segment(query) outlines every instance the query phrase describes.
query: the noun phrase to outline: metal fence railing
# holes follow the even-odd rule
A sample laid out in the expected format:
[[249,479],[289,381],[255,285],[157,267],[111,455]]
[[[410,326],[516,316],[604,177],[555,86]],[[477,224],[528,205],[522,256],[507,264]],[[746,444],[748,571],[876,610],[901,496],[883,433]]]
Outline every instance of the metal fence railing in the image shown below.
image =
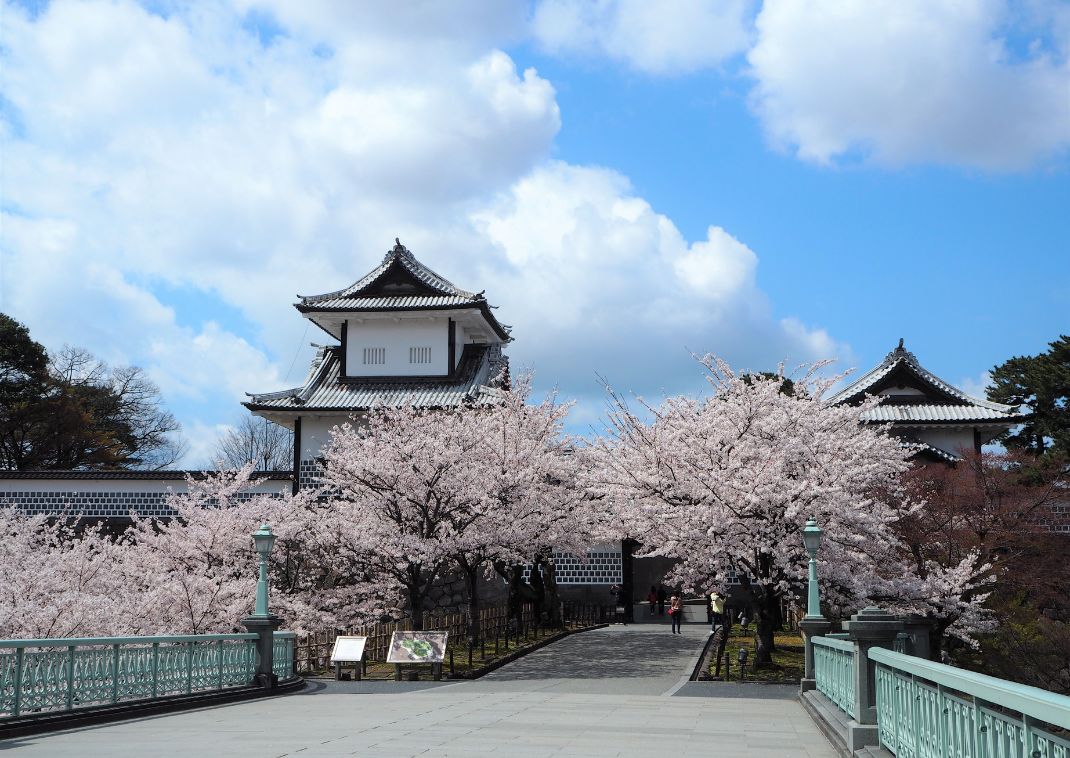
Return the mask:
[[904,758],[950,758],[954,756],[983,756],[987,758],[1070,758],[1070,697],[880,648],[870,648],[868,656],[875,664],[876,707],[879,742],[889,751]]
[[[74,711],[97,706],[152,700],[169,696],[217,691],[251,685],[256,674],[257,662],[256,649],[257,633],[203,635],[0,640],[0,719],[56,712]],[[274,635],[274,670],[281,680],[293,677],[293,633],[279,632]]]
[[852,642],[825,637],[813,637],[814,673],[817,689],[842,710],[853,717],[855,697],[855,648]]
[[272,640],[273,644],[273,671],[280,681],[289,679],[295,676],[296,650],[296,632],[274,632]]

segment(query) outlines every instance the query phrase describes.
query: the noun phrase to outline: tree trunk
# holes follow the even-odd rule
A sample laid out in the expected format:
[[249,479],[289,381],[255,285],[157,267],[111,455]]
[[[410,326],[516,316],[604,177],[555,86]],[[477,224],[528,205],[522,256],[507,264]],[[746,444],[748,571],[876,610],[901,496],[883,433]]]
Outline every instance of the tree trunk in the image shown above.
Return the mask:
[[546,591],[548,610],[548,623],[553,628],[563,628],[563,620],[561,610],[561,606],[556,579],[556,568],[551,558],[547,561],[544,556],[544,583]]
[[494,564],[495,571],[508,582],[507,616],[512,619],[517,629],[521,623],[522,606],[524,602],[534,602],[533,592],[530,587],[523,579],[523,565],[515,564],[508,564],[497,560]]
[[406,591],[408,596],[411,625],[413,631],[423,631],[423,616],[425,596],[427,592],[425,577],[421,564],[409,564],[407,571]]
[[754,666],[772,665],[772,654],[775,650],[775,632],[778,627],[779,619],[779,596],[769,587],[763,587],[755,594],[753,606],[756,624],[755,637],[755,657]]
[[533,611],[533,621],[536,626],[541,626],[543,619],[543,613],[545,602],[545,585],[541,570],[541,556],[536,555],[535,559],[530,568],[529,579],[528,583],[532,593]]
[[465,577],[468,596],[468,631],[469,645],[474,648],[480,644],[480,626],[479,622],[480,606],[478,591],[478,565],[470,565],[462,562],[461,567]]
[[409,611],[411,622],[411,627],[413,631],[423,631],[423,625],[424,597],[424,592],[422,588],[408,587],[409,605]]

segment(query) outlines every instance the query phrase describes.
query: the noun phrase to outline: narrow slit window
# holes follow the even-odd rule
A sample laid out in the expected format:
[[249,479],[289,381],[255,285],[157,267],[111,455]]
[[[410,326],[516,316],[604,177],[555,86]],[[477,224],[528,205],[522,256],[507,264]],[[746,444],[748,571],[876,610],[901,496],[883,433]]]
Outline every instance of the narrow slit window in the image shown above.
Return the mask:
[[363,350],[363,365],[385,365],[385,347],[365,347]]
[[431,364],[431,347],[409,347],[409,364]]

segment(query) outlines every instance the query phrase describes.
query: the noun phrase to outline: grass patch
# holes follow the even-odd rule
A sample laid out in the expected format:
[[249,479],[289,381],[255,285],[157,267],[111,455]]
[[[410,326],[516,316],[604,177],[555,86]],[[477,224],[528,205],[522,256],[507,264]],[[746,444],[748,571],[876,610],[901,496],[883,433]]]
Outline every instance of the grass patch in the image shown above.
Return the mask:
[[[772,656],[772,664],[757,668],[753,667],[755,646],[753,633],[744,633],[741,627],[734,625],[725,650],[725,656],[730,659],[730,671],[731,681],[739,681],[740,670],[737,661],[738,650],[743,647],[748,648],[750,653],[744,681],[755,682],[797,682],[803,677],[805,657],[803,636],[796,632],[777,632],[774,637],[775,650]],[[711,660],[707,675],[712,678],[716,667],[716,661]],[[722,679],[725,672],[722,665]]]

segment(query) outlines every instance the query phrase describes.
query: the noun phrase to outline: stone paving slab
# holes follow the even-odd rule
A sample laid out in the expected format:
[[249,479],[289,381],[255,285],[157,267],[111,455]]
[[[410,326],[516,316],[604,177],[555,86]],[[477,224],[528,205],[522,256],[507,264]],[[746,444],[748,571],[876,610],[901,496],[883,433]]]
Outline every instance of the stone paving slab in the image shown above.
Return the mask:
[[[0,750],[20,756],[76,756],[87,758],[138,756],[253,756],[257,758],[331,756],[506,756],[510,758],[567,758],[572,756],[640,758],[673,753],[775,758],[833,758],[836,754],[796,700],[715,696],[669,697],[699,652],[705,632],[648,639],[632,627],[612,628],[569,637],[476,681],[449,683],[330,683],[309,693],[245,702],[39,736],[0,741]],[[552,650],[570,640],[581,640],[570,651]]]
[[678,697],[716,697],[754,699],[770,699],[793,700],[798,698],[799,684],[780,684],[725,682],[704,681],[706,682],[689,682],[673,694]]

